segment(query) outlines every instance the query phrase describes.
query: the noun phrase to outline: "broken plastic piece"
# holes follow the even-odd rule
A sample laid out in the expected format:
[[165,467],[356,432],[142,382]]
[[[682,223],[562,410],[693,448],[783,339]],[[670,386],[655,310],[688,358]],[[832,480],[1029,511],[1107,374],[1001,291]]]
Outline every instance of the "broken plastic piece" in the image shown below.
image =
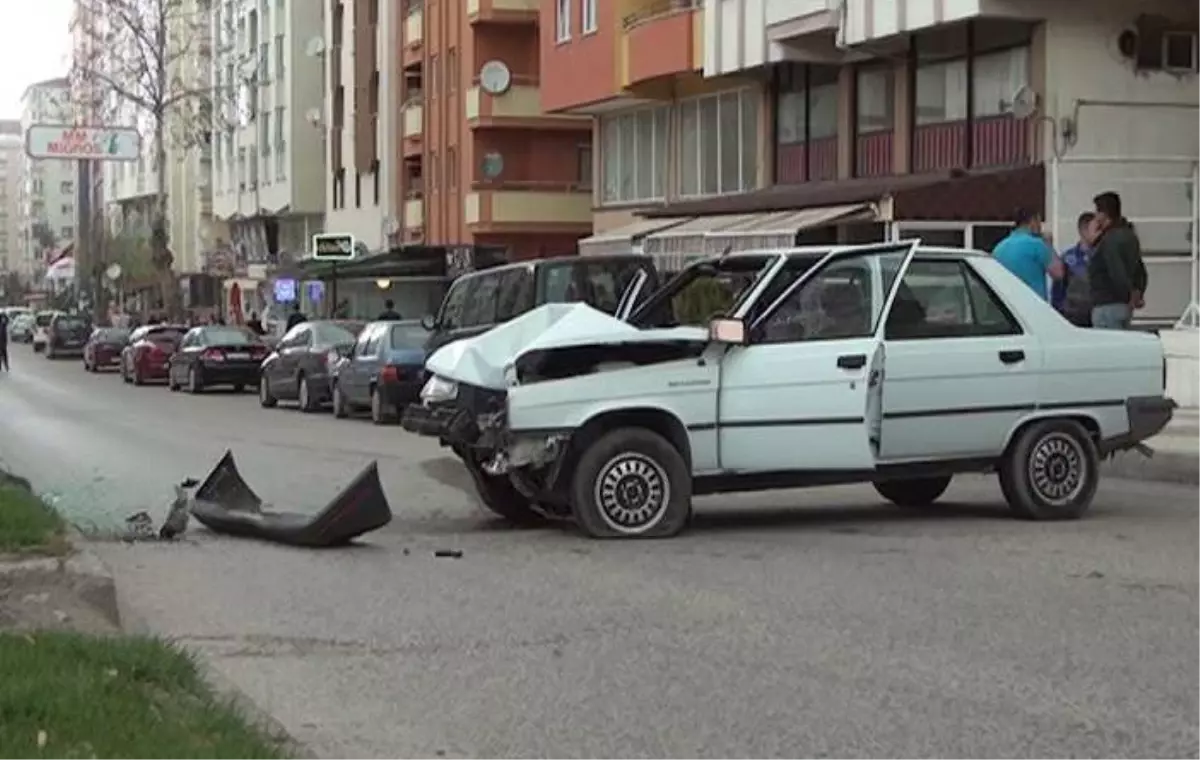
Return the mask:
[[322,510],[314,515],[301,513],[263,510],[263,502],[240,475],[231,451],[227,451],[196,492],[191,508],[192,515],[212,531],[231,535],[256,538],[296,546],[319,547],[343,545],[364,534],[382,527],[391,521],[392,514],[380,482],[376,462],[371,463]]

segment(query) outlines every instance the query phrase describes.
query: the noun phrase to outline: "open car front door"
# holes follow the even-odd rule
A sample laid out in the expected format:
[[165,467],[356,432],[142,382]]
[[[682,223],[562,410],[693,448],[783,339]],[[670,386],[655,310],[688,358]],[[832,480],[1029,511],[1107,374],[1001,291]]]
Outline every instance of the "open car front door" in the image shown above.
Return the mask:
[[748,344],[731,347],[722,360],[718,405],[719,467],[728,473],[852,470],[874,470],[878,453],[886,359],[881,332],[890,303],[917,246],[917,241],[892,243],[836,248],[793,282],[773,302],[762,308],[743,307],[745,312],[758,314],[748,326]]
[[614,314],[615,318],[624,321],[628,321],[636,306],[642,302],[644,296],[648,295],[645,291],[649,284],[650,278],[645,269],[638,268],[634,278],[621,296]]

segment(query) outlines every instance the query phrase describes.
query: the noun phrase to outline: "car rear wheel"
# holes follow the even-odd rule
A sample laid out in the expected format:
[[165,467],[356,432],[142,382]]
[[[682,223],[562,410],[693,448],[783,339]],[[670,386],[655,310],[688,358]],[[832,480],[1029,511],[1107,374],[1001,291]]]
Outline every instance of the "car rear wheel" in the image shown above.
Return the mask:
[[873,483],[876,491],[882,496],[899,507],[918,508],[930,506],[945,492],[952,480],[951,476],[931,477],[878,481]]
[[120,370],[122,381],[126,383],[132,382],[129,376],[126,362],[122,359]]
[[194,394],[199,394],[203,392],[204,388],[203,381],[197,368],[193,365],[188,372],[188,392]]
[[318,411],[319,405],[313,397],[308,379],[305,375],[301,375],[299,379],[297,398],[299,407],[302,412],[311,413]]
[[135,365],[133,372],[133,379],[132,381],[135,386],[143,386],[145,383],[145,379],[140,365]]
[[55,355],[53,347],[49,345],[47,345],[44,350],[45,359],[52,360],[55,358]]
[[999,465],[1002,490],[1013,512],[1024,518],[1041,520],[1075,519],[1081,517],[1091,505],[1099,484],[1099,454],[1092,438],[1079,422],[1066,419],[1053,419],[1034,422],[1019,432]]
[[620,428],[606,433],[590,444],[579,458],[571,481],[571,509],[576,522],[587,535],[596,538],[663,538],[678,535],[690,521],[692,481],[690,471],[682,455],[671,443],[655,432],[642,428]]
[[371,388],[371,419],[374,424],[379,425],[389,424],[392,421],[394,416],[391,411],[387,409],[387,405],[382,396],[381,391],[376,387]]
[[259,397],[260,405],[264,408],[272,408],[277,405],[278,400],[272,393],[268,377],[265,374],[260,377],[259,388]]
[[346,418],[348,415],[348,409],[343,395],[338,384],[334,381],[332,389],[332,413],[337,418]]

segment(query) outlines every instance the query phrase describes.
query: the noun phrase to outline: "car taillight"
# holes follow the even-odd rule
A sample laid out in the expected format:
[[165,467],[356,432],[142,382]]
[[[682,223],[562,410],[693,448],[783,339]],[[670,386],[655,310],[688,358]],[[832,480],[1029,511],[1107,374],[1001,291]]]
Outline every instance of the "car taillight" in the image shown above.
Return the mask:
[[162,347],[156,344],[150,344],[149,349],[149,355],[155,358],[160,358],[164,357],[166,353]]
[[253,359],[262,359],[266,357],[268,353],[266,347],[262,346],[252,346],[250,352]]
[[380,376],[381,380],[386,383],[398,382],[401,378],[403,373],[402,373],[401,369],[393,365],[386,365],[383,369]]
[[226,359],[224,352],[218,349],[210,349],[203,352],[201,359],[205,361],[223,361]]

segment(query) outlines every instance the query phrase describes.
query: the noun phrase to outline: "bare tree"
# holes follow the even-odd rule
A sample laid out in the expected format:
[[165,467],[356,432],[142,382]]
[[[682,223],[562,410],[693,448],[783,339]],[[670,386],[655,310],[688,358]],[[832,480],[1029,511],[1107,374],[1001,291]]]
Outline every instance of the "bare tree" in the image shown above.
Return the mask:
[[160,285],[163,307],[174,316],[182,316],[169,237],[167,182],[167,158],[169,145],[189,150],[208,144],[211,134],[214,91],[209,79],[212,51],[211,0],[86,0],[90,8],[79,21],[83,45],[77,38],[76,47],[85,51],[75,59],[73,74],[83,86],[113,106],[126,126],[136,125],[150,144],[150,157],[156,181],[150,227],[151,260]]

